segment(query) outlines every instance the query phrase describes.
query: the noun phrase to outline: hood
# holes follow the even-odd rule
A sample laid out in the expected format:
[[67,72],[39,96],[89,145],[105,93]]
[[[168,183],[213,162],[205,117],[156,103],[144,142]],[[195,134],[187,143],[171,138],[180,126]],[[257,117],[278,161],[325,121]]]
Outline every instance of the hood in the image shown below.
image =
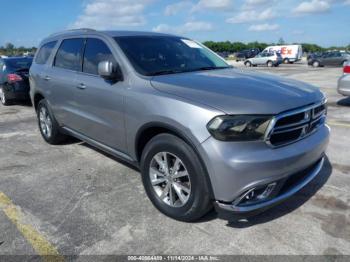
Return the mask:
[[276,114],[288,110],[300,107],[323,100],[323,95],[318,88],[312,86],[305,83],[272,75],[249,71],[250,72],[237,69],[224,69],[222,70],[215,70],[175,74],[156,76],[152,78],[151,82],[152,86],[160,91],[181,97],[210,106],[229,114]]

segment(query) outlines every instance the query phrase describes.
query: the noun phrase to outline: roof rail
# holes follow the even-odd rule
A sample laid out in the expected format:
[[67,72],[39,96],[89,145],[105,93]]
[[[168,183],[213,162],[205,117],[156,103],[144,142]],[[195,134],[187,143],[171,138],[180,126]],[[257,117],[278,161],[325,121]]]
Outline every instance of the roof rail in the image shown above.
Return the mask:
[[76,29],[71,29],[65,30],[51,34],[49,37],[53,37],[54,36],[59,35],[70,32],[80,32],[78,31],[85,32],[92,32],[96,31],[95,29],[87,28],[80,28]]

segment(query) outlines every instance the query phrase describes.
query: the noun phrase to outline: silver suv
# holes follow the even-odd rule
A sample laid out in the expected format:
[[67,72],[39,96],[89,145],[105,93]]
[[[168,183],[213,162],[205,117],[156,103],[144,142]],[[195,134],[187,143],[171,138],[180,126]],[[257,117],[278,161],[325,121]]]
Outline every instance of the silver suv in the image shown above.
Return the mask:
[[280,53],[276,52],[262,52],[255,56],[255,57],[247,59],[244,63],[247,67],[262,65],[267,65],[265,66],[271,67],[275,66],[276,67],[280,65],[283,61],[283,59]]
[[246,72],[231,67],[221,58],[201,44],[187,38],[157,33],[115,31],[102,32],[86,29],[62,32],[51,36],[42,42],[30,70],[31,98],[37,113],[40,131],[44,139],[51,144],[58,144],[71,135],[132,164],[140,169],[145,190],[155,207],[168,216],[183,221],[195,221],[205,214],[214,206],[222,214],[250,215],[280,202],[293,194],[317,176],[322,167],[330,130],[325,124],[326,109],[324,96],[318,89],[304,83],[254,72]]

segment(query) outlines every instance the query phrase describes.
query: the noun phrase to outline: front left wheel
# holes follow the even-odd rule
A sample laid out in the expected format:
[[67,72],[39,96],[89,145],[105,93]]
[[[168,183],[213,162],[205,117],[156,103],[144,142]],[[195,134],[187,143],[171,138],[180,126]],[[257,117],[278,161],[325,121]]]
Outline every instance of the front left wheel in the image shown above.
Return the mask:
[[205,171],[197,155],[191,147],[181,139],[171,134],[160,134],[150,140],[143,151],[140,164],[143,182],[146,193],[153,204],[157,209],[166,215],[177,220],[189,222],[197,220],[206,214],[212,207],[211,203],[208,183],[205,176]]

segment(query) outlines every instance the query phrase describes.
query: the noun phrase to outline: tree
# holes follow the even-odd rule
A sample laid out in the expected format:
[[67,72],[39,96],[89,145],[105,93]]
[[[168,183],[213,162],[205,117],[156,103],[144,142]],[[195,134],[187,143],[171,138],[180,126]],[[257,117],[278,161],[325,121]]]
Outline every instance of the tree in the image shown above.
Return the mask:
[[13,50],[14,49],[14,45],[11,43],[6,43],[5,45],[5,49],[9,50]]
[[278,41],[278,45],[285,45],[285,42],[283,38],[281,36]]

